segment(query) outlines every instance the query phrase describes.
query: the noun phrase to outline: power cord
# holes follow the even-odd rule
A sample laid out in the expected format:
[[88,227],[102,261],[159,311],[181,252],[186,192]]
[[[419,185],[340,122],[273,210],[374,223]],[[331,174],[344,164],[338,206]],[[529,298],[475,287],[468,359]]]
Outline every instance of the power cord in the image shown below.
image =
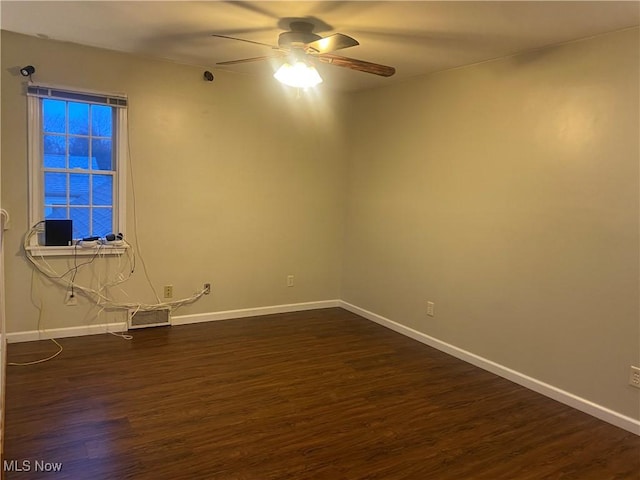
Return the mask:
[[146,264],[143,257],[138,234],[137,206],[133,167],[132,160],[130,136],[128,130],[129,127],[128,116],[129,111],[127,107],[124,114],[126,115],[127,123],[126,142],[127,140],[128,167],[131,180],[132,201],[133,219],[133,234],[144,273],[150,287],[158,303],[161,303],[160,298],[155,288],[148,272]]
[[28,362],[8,362],[7,365],[10,366],[28,366],[43,363],[52,359],[56,357],[62,353],[63,349],[62,345],[53,338],[49,339],[59,348],[57,352],[50,356],[39,360]]
[[[52,359],[56,357],[62,353],[63,349],[62,345],[54,339],[52,337],[50,340],[58,347],[58,351],[52,355],[45,358],[29,362],[8,362],[7,365],[10,366],[28,366],[43,363]],[[43,311],[43,307],[41,302],[39,305],[35,305],[38,310],[38,332],[42,331],[41,330],[41,326]],[[33,287],[34,273],[32,270],[31,287],[31,296],[33,302]]]
[[120,332],[115,332],[111,331],[107,333],[109,333],[114,336],[119,337],[125,340],[132,340],[133,338],[133,336],[129,334],[125,334]]
[[[93,255],[92,259],[82,264],[76,264],[61,275],[43,259],[44,265],[40,264],[37,259],[31,252],[28,247],[31,239],[36,232],[35,228],[39,224],[36,224],[25,236],[23,244],[25,255],[30,262],[37,270],[55,283],[67,289],[73,284],[73,295],[78,292],[83,294],[94,302],[98,306],[111,309],[123,309],[127,310],[136,309],[147,311],[162,310],[167,308],[174,309],[194,302],[207,293],[208,289],[203,288],[192,295],[188,297],[168,302],[163,302],[159,301],[152,304],[135,302],[118,302],[108,296],[106,292],[102,293],[103,287],[98,290],[75,283],[75,274],[70,283],[63,281],[64,277],[70,273],[77,273],[78,268],[84,265],[92,263],[98,255],[99,250]],[[109,285],[112,286],[122,283],[128,279],[131,274],[121,280],[114,281]]]

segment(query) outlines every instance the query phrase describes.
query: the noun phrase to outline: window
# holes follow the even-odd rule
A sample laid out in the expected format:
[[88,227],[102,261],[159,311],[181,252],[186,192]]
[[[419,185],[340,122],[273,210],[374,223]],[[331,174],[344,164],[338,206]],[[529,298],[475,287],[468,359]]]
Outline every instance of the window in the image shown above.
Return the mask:
[[73,223],[73,239],[80,239],[94,236],[103,237],[112,232],[122,232],[124,228],[124,211],[126,140],[126,98],[122,96],[106,95],[30,85],[28,89],[31,206],[30,211],[32,225],[44,219],[71,219]]

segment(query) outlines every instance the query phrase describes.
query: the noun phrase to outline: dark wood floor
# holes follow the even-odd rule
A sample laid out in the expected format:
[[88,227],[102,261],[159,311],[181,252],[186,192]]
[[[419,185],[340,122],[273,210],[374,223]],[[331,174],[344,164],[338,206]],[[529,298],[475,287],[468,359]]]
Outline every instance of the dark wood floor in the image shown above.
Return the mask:
[[[7,479],[19,479],[258,480],[277,479],[314,480],[581,479],[640,479],[640,438],[386,329],[338,308],[187,326],[139,330],[129,342],[108,334],[59,340],[66,350],[57,358],[41,365],[8,368],[5,460],[30,460],[31,471],[7,473]],[[51,341],[9,345],[9,361],[27,361],[56,351]],[[35,461],[63,462],[61,473],[34,473]]]

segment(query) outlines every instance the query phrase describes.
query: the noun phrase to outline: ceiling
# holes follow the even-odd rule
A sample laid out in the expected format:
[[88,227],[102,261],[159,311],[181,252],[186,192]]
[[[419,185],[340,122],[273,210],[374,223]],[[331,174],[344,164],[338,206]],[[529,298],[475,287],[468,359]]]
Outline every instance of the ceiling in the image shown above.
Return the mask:
[[287,25],[286,18],[308,17],[317,27],[316,32],[323,36],[338,32],[357,38],[361,45],[338,51],[340,55],[396,67],[397,72],[393,77],[387,78],[319,63],[318,69],[325,80],[321,88],[351,91],[385,85],[414,76],[461,66],[638,25],[640,21],[640,3],[633,1],[614,2],[546,1],[533,2],[435,1],[324,1],[320,2],[284,1],[279,2],[211,1],[5,1],[1,2],[1,29],[31,35],[167,59],[181,63],[201,66],[213,71],[226,70],[265,78],[269,82],[275,68],[268,61],[216,67],[217,62],[271,54],[269,47],[210,36],[215,33],[276,45],[278,35]]

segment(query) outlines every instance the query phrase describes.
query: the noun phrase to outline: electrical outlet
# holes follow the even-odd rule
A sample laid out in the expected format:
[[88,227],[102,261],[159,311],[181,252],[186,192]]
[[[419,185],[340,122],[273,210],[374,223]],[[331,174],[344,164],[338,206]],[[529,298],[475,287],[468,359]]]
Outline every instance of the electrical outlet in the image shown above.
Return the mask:
[[294,285],[294,275],[288,275],[287,278],[287,287],[293,287]]
[[172,298],[173,296],[173,286],[171,285],[165,285],[164,288],[164,298]]
[[629,385],[630,385],[636,388],[640,388],[640,368],[638,367],[632,366],[630,367],[629,380]]
[[204,286],[204,293],[205,295],[209,295],[211,292],[211,284],[209,283],[205,283]]
[[74,293],[76,292],[68,291],[67,290],[65,298],[64,303],[67,306],[76,306],[77,304],[77,295]]
[[427,304],[427,315],[433,317],[435,316],[434,311],[435,307],[434,302],[428,301]]

